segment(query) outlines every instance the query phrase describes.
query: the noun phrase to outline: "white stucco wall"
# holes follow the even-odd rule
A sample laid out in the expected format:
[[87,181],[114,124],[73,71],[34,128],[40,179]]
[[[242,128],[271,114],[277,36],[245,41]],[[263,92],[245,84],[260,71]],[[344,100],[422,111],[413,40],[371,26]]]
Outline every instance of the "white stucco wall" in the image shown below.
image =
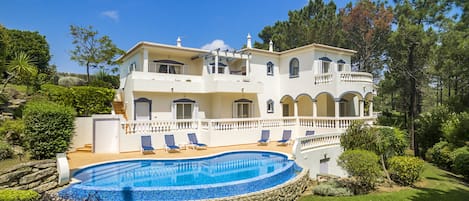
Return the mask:
[[92,117],[76,117],[75,120],[75,126],[74,137],[73,135],[70,151],[75,151],[77,148],[84,147],[85,144],[92,144],[92,134],[93,130]]
[[347,175],[346,171],[341,168],[337,163],[338,158],[343,151],[343,149],[338,145],[331,146],[319,148],[301,152],[303,153],[295,158],[295,162],[299,165],[304,168],[308,168],[309,170],[310,178],[315,179],[316,175],[320,173],[320,160],[322,159],[329,158],[328,165],[328,174],[333,174],[342,177],[348,176]]

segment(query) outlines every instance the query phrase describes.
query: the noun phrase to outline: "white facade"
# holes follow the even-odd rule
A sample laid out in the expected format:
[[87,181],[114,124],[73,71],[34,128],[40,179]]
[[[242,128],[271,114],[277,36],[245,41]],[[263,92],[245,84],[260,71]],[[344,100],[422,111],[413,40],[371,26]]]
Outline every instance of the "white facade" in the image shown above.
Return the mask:
[[182,47],[179,40],[176,46],[145,42],[138,43],[119,59],[122,63],[120,67],[121,83],[120,94],[129,121],[167,121],[179,119],[192,120],[254,118],[264,119],[289,117],[332,118],[337,121],[341,119],[360,118],[364,119],[372,116],[373,83],[371,74],[351,71],[350,60],[355,51],[318,44],[313,44],[281,52],[277,52],[252,48],[247,48],[239,51],[217,50],[210,51],[201,49]]

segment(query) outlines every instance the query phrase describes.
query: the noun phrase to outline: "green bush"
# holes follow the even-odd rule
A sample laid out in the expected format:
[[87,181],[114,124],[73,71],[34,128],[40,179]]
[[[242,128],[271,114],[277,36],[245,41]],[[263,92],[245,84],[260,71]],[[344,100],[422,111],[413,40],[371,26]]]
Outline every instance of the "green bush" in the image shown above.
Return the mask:
[[0,200],[3,201],[35,201],[39,200],[40,196],[41,195],[32,190],[19,190],[7,189],[3,189],[1,190],[0,191]]
[[357,186],[353,189],[355,194],[360,194],[368,191],[374,189],[376,181],[380,175],[380,168],[378,164],[379,159],[377,155],[371,151],[361,150],[347,150],[340,155],[338,161],[339,166],[343,167],[347,171],[349,175],[355,177]]
[[342,185],[338,182],[334,180],[330,180],[330,181],[325,182],[313,187],[313,194],[317,195],[326,196],[349,196],[353,195],[353,193],[343,185]]
[[48,97],[48,100],[64,105],[74,107],[76,111],[78,116],[90,116],[93,114],[107,114],[111,112],[112,108],[112,101],[114,98],[115,91],[113,89],[98,87],[84,86],[80,86],[68,88],[54,85],[47,84],[42,86],[41,93]]
[[457,147],[465,146],[469,141],[469,113],[465,112],[456,115],[452,115],[450,119],[444,123],[443,127],[443,131],[444,135],[448,142]]
[[453,168],[455,172],[464,176],[466,178],[464,179],[469,179],[469,153],[463,153],[458,155],[457,155],[454,161],[454,165]]
[[0,141],[0,160],[9,159],[7,158],[12,158],[13,154],[13,151],[10,145],[7,143],[1,140]]
[[23,146],[24,144],[24,124],[22,120],[5,120],[0,127],[0,137],[3,137],[9,144]]
[[388,162],[389,166],[389,172],[392,180],[397,183],[401,185],[406,186],[411,185],[419,179],[424,167],[424,161],[416,157],[402,156],[391,157]]
[[454,165],[454,162],[457,156],[461,154],[469,154],[469,146],[463,146],[465,147],[461,147],[454,150],[450,153],[450,156],[451,164]]
[[106,88],[85,86],[71,88],[74,99],[74,106],[79,116],[90,116],[93,114],[107,114],[111,113],[112,107],[112,103],[115,94],[115,90]]
[[31,153],[31,158],[36,159],[44,159],[53,158],[55,154],[67,151],[73,135],[74,127],[74,119],[75,113],[72,108],[51,102],[39,101],[41,102],[29,102],[26,106],[24,113],[25,135],[27,146]]
[[437,143],[431,148],[427,151],[426,156],[427,160],[428,160],[439,167],[445,169],[449,170],[451,166],[452,163],[451,158],[451,149],[448,142],[444,141],[442,141]]
[[421,153],[422,158],[427,151],[435,144],[439,142],[443,137],[443,132],[442,127],[445,122],[452,116],[450,111],[446,106],[440,106],[433,108],[430,112],[422,113],[415,123],[416,131],[415,129],[416,140],[418,144],[420,155]]

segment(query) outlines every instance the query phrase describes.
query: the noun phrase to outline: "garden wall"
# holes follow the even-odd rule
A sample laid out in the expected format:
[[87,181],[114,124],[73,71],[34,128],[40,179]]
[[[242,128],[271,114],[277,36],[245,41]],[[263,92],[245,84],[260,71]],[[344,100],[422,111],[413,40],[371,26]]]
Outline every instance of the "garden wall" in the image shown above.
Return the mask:
[[43,193],[44,192],[58,187],[58,174],[56,166],[56,161],[52,159],[47,160],[35,161],[19,164],[6,170],[0,172],[0,189],[8,188],[12,189],[27,190],[33,190],[39,193]]

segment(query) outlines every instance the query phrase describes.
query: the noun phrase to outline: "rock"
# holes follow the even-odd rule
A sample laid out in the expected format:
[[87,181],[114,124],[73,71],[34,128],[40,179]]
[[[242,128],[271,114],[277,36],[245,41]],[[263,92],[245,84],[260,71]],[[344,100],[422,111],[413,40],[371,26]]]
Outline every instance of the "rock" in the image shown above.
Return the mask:
[[20,179],[20,184],[26,184],[34,181],[39,180],[45,177],[47,177],[54,174],[56,172],[56,168],[46,168],[48,169],[41,170],[37,172],[35,172],[31,174],[26,175]]
[[42,183],[39,179],[38,181],[30,183],[27,185],[27,189],[31,189],[38,186]]
[[14,166],[0,173],[2,176],[5,173],[12,172],[19,169],[26,167],[30,168],[31,166],[40,165],[38,164],[52,163],[56,161],[52,159],[48,159],[48,160],[37,161],[33,161],[25,163],[22,163]]
[[48,182],[50,183],[45,183],[37,187],[32,189],[33,190],[39,193],[42,193],[46,191],[54,188],[57,187],[57,182]]
[[11,189],[20,190],[28,190],[27,185],[25,185],[21,186],[14,187]]
[[7,174],[2,174],[0,177],[0,184],[3,184],[9,182],[13,182],[19,178],[27,174],[31,171],[31,168],[25,168],[25,169],[13,172],[5,173]]
[[45,183],[50,182],[56,180],[57,180],[58,177],[57,174],[55,174],[47,178],[43,181]]
[[54,162],[52,163],[38,164],[34,166],[36,168],[43,169],[51,167],[56,167],[56,163]]
[[9,100],[9,104],[10,103],[13,105],[18,105],[26,103],[26,100],[22,99],[11,99],[13,100]]

